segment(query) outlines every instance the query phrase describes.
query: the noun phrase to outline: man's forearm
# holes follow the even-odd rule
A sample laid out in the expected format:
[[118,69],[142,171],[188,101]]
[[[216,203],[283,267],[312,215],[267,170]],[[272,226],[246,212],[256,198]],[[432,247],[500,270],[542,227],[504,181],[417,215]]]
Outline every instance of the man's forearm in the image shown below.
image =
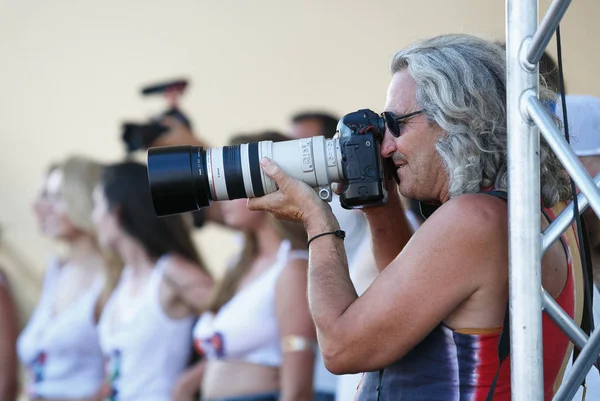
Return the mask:
[[[338,319],[358,297],[350,278],[343,240],[333,235],[326,235],[311,241],[310,248],[308,284],[309,306],[318,331],[320,344],[326,346],[328,341],[335,341],[335,334],[337,327]],[[307,234],[309,239],[322,233],[339,229],[339,225],[334,216],[330,213],[321,213],[313,219],[313,223],[307,225]]]
[[393,261],[402,250],[412,235],[413,230],[405,216],[404,211],[397,197],[390,196],[388,205],[381,207],[375,207],[365,212],[370,227],[373,249],[375,259],[378,270],[381,271]]

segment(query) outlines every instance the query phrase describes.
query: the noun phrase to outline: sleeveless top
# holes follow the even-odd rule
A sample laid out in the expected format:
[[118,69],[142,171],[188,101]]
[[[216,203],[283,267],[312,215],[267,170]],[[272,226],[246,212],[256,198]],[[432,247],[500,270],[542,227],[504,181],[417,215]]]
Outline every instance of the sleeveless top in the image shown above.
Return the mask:
[[[221,307],[217,313],[204,312],[194,327],[194,345],[197,351],[208,359],[217,359],[246,362],[273,367],[280,367],[282,363],[281,339],[275,307],[275,291],[277,279],[290,260],[297,259],[308,260],[308,252],[303,250],[291,250],[291,243],[285,239],[281,244],[274,264],[235,294],[233,298]],[[313,385],[316,391],[335,392],[336,377],[325,369],[320,353],[316,355]]]
[[53,399],[86,398],[96,394],[102,384],[103,376],[103,357],[99,344],[98,335],[94,318],[94,312],[97,301],[103,287],[103,280],[97,280],[77,299],[63,311],[55,316],[52,309],[57,290],[56,286],[61,272],[61,264],[58,259],[53,259],[46,272],[40,300],[26,327],[18,338],[17,349],[20,360],[26,368],[29,376],[27,391],[31,398],[48,398]]
[[131,267],[126,267],[116,288],[107,303],[99,323],[100,343],[106,359],[106,376],[111,392],[108,401],[170,401],[172,388],[176,379],[187,368],[192,348],[192,336],[193,316],[175,320],[168,317],[161,307],[159,297],[159,289],[163,274],[163,266],[166,256],[157,262],[145,288],[136,300],[137,306],[132,315],[115,327],[114,315],[118,299],[122,297],[124,283],[129,281],[133,272]]
[[[384,369],[382,378],[381,401],[449,401],[453,400],[468,401],[485,401],[499,365],[498,346],[501,328],[455,330],[441,323],[401,359]],[[544,313],[543,318],[543,344],[545,400],[551,400],[554,394],[556,382],[562,379],[562,371],[569,346],[569,339]],[[575,314],[575,281],[573,274],[571,251],[564,233],[561,239],[567,255],[568,271],[566,283],[563,290],[555,301],[573,318]],[[379,372],[365,372],[356,397],[357,401],[377,401],[377,388],[379,384]],[[503,401],[510,400],[510,357],[502,364],[494,394],[494,400]],[[555,214],[549,209],[543,209],[554,220]]]

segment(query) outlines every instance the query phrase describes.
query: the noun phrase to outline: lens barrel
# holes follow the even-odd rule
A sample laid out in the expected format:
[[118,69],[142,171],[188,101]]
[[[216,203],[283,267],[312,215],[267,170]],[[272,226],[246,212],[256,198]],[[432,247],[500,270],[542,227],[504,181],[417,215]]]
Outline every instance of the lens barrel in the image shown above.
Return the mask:
[[158,216],[162,216],[193,211],[210,205],[211,201],[220,201],[246,198],[259,197],[277,190],[277,184],[261,170],[260,161],[263,157],[271,158],[290,176],[300,180],[315,188],[328,186],[332,182],[339,182],[344,176],[339,140],[326,140],[324,136],[279,142],[263,141],[203,150],[203,147],[181,146],[157,147],[148,149],[148,170],[150,189],[155,210]]
[[211,198],[207,175],[205,152],[202,147],[184,146],[168,146],[170,147],[149,148],[148,153],[148,174],[151,194],[155,210],[158,216],[163,216],[192,211],[210,205]]

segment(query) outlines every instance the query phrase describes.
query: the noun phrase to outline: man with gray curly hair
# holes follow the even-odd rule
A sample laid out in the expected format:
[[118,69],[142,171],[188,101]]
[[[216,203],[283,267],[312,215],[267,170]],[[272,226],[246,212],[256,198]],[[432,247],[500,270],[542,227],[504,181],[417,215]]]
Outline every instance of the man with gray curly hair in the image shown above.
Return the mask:
[[[372,232],[374,254],[380,273],[368,290],[358,297],[350,280],[339,226],[329,207],[304,183],[289,177],[273,162],[267,159],[261,161],[264,171],[277,182],[280,190],[264,197],[248,200],[250,209],[271,211],[276,217],[303,222],[310,238],[309,297],[311,312],[317,327],[319,343],[328,369],[335,373],[365,372],[357,400],[483,400],[496,382],[494,400],[510,400],[510,370],[507,362],[499,368],[498,341],[505,318],[508,296],[508,224],[506,194],[507,187],[506,74],[504,51],[496,44],[469,35],[445,35],[415,43],[394,56],[385,109],[389,113],[380,155],[392,160],[399,183],[388,182],[389,200],[386,206],[364,209]],[[542,282],[545,288],[571,316],[576,315],[572,261],[578,257],[573,230],[569,229],[548,251],[542,262]],[[540,150],[541,176],[541,206],[546,216],[540,222],[540,229],[546,228],[570,195],[567,177],[554,154],[544,142]],[[550,321],[543,317],[545,399],[551,399],[569,350],[569,339]],[[412,237],[399,199],[399,194],[436,208]]]

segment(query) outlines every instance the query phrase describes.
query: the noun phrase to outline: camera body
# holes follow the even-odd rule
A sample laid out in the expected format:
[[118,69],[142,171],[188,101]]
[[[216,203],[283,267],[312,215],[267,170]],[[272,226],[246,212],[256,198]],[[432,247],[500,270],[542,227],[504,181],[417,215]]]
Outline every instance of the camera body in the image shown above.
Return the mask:
[[261,170],[259,161],[266,156],[275,161],[286,174],[304,182],[317,190],[323,200],[331,201],[331,182],[347,183],[346,191],[339,197],[343,208],[354,209],[385,204],[387,200],[382,159],[380,153],[381,142],[385,131],[385,119],[367,108],[345,115],[337,125],[338,138],[326,139],[322,136],[277,142],[265,141],[208,149],[191,146],[171,146],[148,149],[148,169],[150,188],[156,213],[160,216],[193,211],[210,205],[212,201],[219,201],[262,196],[277,191],[277,184]]
[[350,209],[381,205],[387,203],[387,192],[385,186],[383,166],[383,162],[380,152],[381,143],[385,130],[385,123],[382,117],[368,109],[362,109],[344,116],[340,121],[337,128],[342,156],[342,164],[345,178],[348,183],[347,188],[344,193],[340,195],[340,201],[343,208]]

